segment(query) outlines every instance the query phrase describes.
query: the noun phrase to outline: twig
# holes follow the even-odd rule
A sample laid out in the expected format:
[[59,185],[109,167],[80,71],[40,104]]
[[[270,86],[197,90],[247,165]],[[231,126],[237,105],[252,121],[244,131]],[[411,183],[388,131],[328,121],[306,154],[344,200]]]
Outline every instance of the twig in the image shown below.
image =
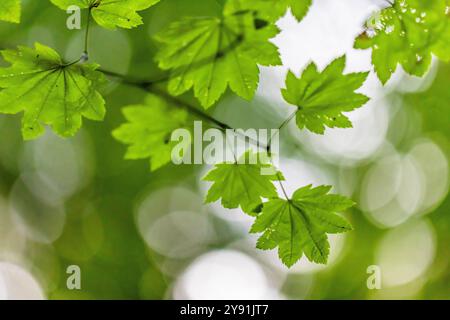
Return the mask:
[[85,34],[84,45],[84,50],[82,59],[86,62],[89,58],[89,49],[88,51],[89,45],[89,32],[90,28],[91,16],[92,7],[89,7],[87,15],[87,22]]
[[189,112],[194,115],[202,119],[207,121],[215,126],[220,130],[224,132],[227,130],[232,130],[244,139],[248,139],[248,141],[254,145],[264,149],[268,149],[268,146],[253,138],[236,129],[204,112],[198,108],[180,99],[169,94],[164,90],[161,89],[154,85],[154,83],[150,81],[144,81],[125,76],[114,72],[102,69],[97,70],[107,75],[119,79],[123,83],[132,86],[136,87],[148,92],[159,96],[163,98],[167,101],[184,108]]

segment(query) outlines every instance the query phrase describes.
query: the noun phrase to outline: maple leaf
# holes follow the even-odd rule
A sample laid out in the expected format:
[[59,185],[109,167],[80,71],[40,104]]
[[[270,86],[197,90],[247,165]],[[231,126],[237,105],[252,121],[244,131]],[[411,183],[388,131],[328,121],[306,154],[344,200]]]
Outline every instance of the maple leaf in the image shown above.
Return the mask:
[[271,22],[276,21],[285,14],[288,8],[290,8],[292,13],[299,22],[306,16],[312,3],[312,0],[229,0],[228,5],[228,10],[236,12],[236,11],[251,10],[256,13],[258,18]]
[[19,23],[20,21],[21,13],[21,9],[20,0],[4,0],[0,1],[0,20],[6,21],[8,22]]
[[279,256],[283,263],[289,267],[293,266],[304,254],[312,262],[323,264],[327,262],[329,251],[329,245],[327,233],[342,233],[353,229],[348,221],[335,213],[346,210],[355,204],[344,196],[328,194],[331,189],[331,186],[321,186],[314,188],[310,185],[299,189],[293,194],[292,199],[284,200],[279,198],[270,200],[263,205],[262,211],[257,217],[251,229],[251,233],[263,233],[257,244],[258,249],[269,250],[278,247]]
[[268,40],[278,34],[278,29],[272,24],[259,29],[255,24],[252,13],[230,11],[226,5],[223,17],[187,18],[170,25],[168,29],[155,36],[162,46],[156,57],[160,67],[165,70],[171,70],[172,74],[168,86],[169,92],[173,95],[180,95],[193,88],[195,95],[199,100],[204,108],[210,107],[218,100],[228,87],[238,95],[248,100],[253,99],[259,80],[259,71],[258,64],[266,66],[281,64],[277,47]]
[[208,192],[206,199],[206,203],[211,203],[221,199],[221,203],[224,207],[229,209],[241,207],[244,212],[253,216],[255,210],[262,202],[262,198],[272,198],[277,197],[276,189],[272,181],[280,180],[284,179],[280,172],[274,170],[274,174],[262,174],[262,168],[268,169],[273,168],[271,164],[267,163],[262,160],[261,154],[256,154],[250,151],[246,151],[239,160],[231,163],[223,163],[215,165],[215,168],[206,175],[202,180],[214,182]]
[[347,128],[352,127],[352,122],[342,113],[351,111],[364,105],[369,99],[365,95],[353,92],[361,87],[369,73],[359,73],[343,74],[345,66],[345,55],[335,60],[330,64],[321,72],[318,71],[316,66],[313,62],[307,66],[300,78],[298,78],[291,72],[288,73],[286,80],[286,88],[282,90],[283,97],[290,104],[297,106],[296,119],[296,123],[300,129],[305,128],[317,134],[323,134],[325,131],[325,127],[334,128]]
[[158,3],[161,0],[51,0],[51,2],[63,10],[67,10],[68,7],[74,5],[84,9],[90,9],[92,16],[97,23],[101,26],[108,29],[114,29],[117,27],[125,28],[129,29],[143,24],[141,16],[136,12],[144,10]]
[[151,166],[151,170],[154,171],[169,163],[172,158],[172,150],[175,143],[171,141],[171,134],[176,129],[183,128],[190,129],[188,122],[189,118],[186,110],[169,104],[163,99],[155,95],[148,95],[144,104],[124,107],[123,112],[128,122],[113,131],[113,136],[119,141],[125,144],[130,145],[125,157],[128,159],[141,159],[150,158]]
[[82,117],[98,121],[103,120],[105,113],[104,101],[97,89],[105,80],[103,74],[96,71],[98,66],[93,64],[65,64],[57,53],[52,49],[36,42],[35,48],[20,47],[16,50],[6,50],[2,51],[3,58],[12,65],[6,68],[0,68],[0,96],[0,113],[15,114],[24,111],[22,122],[22,134],[25,139],[34,139],[44,132],[44,125],[50,125],[57,134],[65,137],[74,135],[82,125]]
[[430,67],[433,54],[446,61],[450,60],[450,23],[449,2],[445,0],[424,1],[420,0],[401,0],[384,9],[366,23],[367,29],[355,41],[355,48],[362,49],[372,48],[372,63],[381,82],[385,84],[400,64],[407,73],[417,76],[423,76]]

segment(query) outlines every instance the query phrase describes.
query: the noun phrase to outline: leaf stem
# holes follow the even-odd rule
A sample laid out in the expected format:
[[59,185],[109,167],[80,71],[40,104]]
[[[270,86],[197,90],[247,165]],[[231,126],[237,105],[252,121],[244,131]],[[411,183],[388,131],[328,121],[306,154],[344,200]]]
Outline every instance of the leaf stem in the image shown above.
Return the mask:
[[84,50],[82,60],[87,61],[89,58],[89,49],[88,51],[89,45],[89,35],[91,19],[91,13],[92,7],[89,7],[87,17],[87,23],[85,32],[84,45]]
[[[272,145],[272,141],[275,134],[270,137],[267,147],[267,153],[271,163],[274,168],[275,166],[271,152]],[[287,118],[282,122],[278,128],[278,132],[284,128],[296,115],[298,111],[297,109],[295,112],[294,112]],[[277,172],[277,174],[278,182],[283,193],[287,201],[290,201],[290,198],[289,198],[282,182],[282,178],[279,172]]]
[[[297,109],[296,111],[292,113],[289,117],[284,120],[277,129],[279,131],[283,129],[296,115],[298,111]],[[267,150],[270,154],[271,151],[272,141],[274,137],[275,134],[271,136],[268,142],[267,149]]]
[[279,173],[278,172],[277,176],[279,180],[278,181],[284,196],[285,197],[287,201],[291,201],[290,200],[289,196],[288,196],[283,184],[282,180],[280,179],[281,177]]
[[82,57],[80,57],[80,58],[72,62],[67,63],[60,66],[64,68],[69,67],[78,63],[82,60]]

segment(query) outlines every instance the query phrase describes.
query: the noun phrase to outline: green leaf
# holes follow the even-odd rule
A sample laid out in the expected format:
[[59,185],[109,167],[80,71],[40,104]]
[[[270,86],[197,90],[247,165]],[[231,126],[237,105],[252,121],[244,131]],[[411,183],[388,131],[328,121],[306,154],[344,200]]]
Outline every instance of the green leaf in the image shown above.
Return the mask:
[[15,114],[24,111],[22,122],[22,134],[25,139],[34,139],[44,132],[44,125],[49,125],[58,134],[65,137],[74,135],[82,125],[82,117],[98,121],[103,120],[105,113],[104,100],[96,89],[105,82],[103,74],[96,71],[98,66],[93,64],[65,64],[56,51],[36,42],[35,49],[20,46],[17,50],[8,50],[2,51],[3,58],[12,65],[6,68],[0,68],[0,93],[0,113]]
[[415,0],[396,1],[392,6],[384,9],[366,23],[367,29],[355,40],[355,48],[362,49],[372,48],[372,63],[379,78],[383,84],[387,83],[399,63],[407,73],[417,76],[423,76],[429,68],[433,54],[446,61],[450,60],[450,16],[448,0],[435,0],[431,1]]
[[296,121],[297,125],[301,129],[305,128],[317,134],[323,134],[326,127],[333,128],[347,128],[352,127],[352,122],[342,113],[351,111],[364,105],[369,99],[364,95],[353,92],[359,89],[367,78],[368,73],[359,73],[343,74],[345,66],[345,56],[335,60],[321,72],[318,71],[316,66],[313,62],[307,66],[300,78],[298,78],[291,72],[288,73],[286,80],[286,88],[282,90],[283,97],[290,104],[297,106]]
[[0,3],[0,20],[6,21],[9,22],[18,23],[20,22],[21,14],[21,9],[20,0],[1,0]]
[[134,105],[123,108],[123,112],[128,123],[124,124],[117,129],[113,131],[113,136],[119,141],[125,144],[130,145],[126,154],[126,159],[141,159],[150,158],[151,166],[151,170],[154,171],[171,162],[172,150],[175,143],[171,141],[171,135],[174,130],[184,128],[188,129],[188,122],[189,118],[186,110],[173,105],[169,105],[164,99],[154,95],[148,95],[143,105]]
[[186,18],[173,24],[165,31],[157,35],[156,39],[163,45],[156,57],[160,67],[165,70],[171,70],[171,78],[168,85],[169,92],[173,95],[180,95],[193,88],[195,95],[199,100],[204,108],[211,107],[222,95],[228,86],[238,95],[248,100],[253,99],[259,80],[259,71],[258,64],[266,66],[281,64],[277,48],[269,40],[278,33],[278,29],[273,25],[269,25],[262,28],[255,26],[253,15],[248,13],[225,11],[223,18],[210,17],[202,18]]
[[229,0],[227,6],[227,10],[234,12],[246,10],[250,10],[256,13],[258,18],[271,22],[276,21],[285,14],[287,9],[290,8],[293,14],[299,22],[306,16],[312,3],[312,0]]
[[256,246],[264,251],[278,247],[279,256],[283,263],[289,267],[293,266],[304,254],[312,262],[323,264],[327,263],[329,252],[329,245],[327,233],[343,233],[353,229],[347,220],[336,214],[349,208],[354,205],[352,201],[342,196],[328,194],[331,189],[330,185],[314,188],[310,185],[305,187],[298,189],[290,200],[273,199],[264,204],[262,212],[257,218],[251,230],[252,233],[263,233]]
[[289,4],[292,12],[299,22],[305,17],[308,12],[310,7],[312,4],[312,0],[286,0]]
[[118,27],[129,29],[136,27],[143,24],[142,17],[136,12],[144,10],[158,3],[161,0],[51,0],[51,2],[63,10],[67,10],[68,7],[74,5],[78,6],[83,9],[90,9],[92,16],[97,23],[101,26],[108,29],[114,29]]
[[209,191],[206,198],[206,203],[211,203],[221,199],[221,203],[224,207],[229,209],[241,207],[244,212],[253,216],[255,210],[262,202],[262,198],[272,198],[277,197],[277,193],[272,181],[283,180],[281,173],[274,170],[274,174],[262,174],[263,168],[268,169],[273,169],[272,165],[263,161],[261,155],[248,151],[236,162],[217,164],[214,169],[205,176],[202,180],[214,182]]

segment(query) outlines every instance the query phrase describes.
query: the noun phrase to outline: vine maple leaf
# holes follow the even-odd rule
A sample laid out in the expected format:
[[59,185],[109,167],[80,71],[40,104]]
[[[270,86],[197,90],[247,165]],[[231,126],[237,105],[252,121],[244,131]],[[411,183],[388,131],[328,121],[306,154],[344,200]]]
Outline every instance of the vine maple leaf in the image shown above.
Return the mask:
[[[217,164],[202,180],[207,181],[214,182],[208,192],[206,199],[206,203],[211,203],[221,199],[221,204],[226,208],[230,209],[240,207],[247,214],[254,215],[254,211],[262,202],[262,198],[272,198],[277,197],[276,189],[272,181],[280,180],[284,179],[280,172],[276,171],[271,164],[263,161],[262,154],[258,154],[247,150],[236,162]],[[262,174],[263,169],[273,169],[273,174]]]
[[114,29],[117,27],[125,28],[129,29],[143,24],[141,16],[136,12],[144,10],[158,3],[161,0],[51,0],[51,2],[63,10],[67,10],[68,7],[74,5],[84,9],[90,9],[92,16],[97,23],[101,26],[108,29]]
[[343,74],[346,60],[345,55],[335,60],[331,63],[321,72],[317,71],[317,66],[313,63],[309,64],[299,79],[291,72],[288,73],[286,80],[286,88],[282,90],[283,97],[290,104],[297,106],[296,119],[296,123],[300,129],[305,128],[317,134],[323,134],[326,127],[333,128],[347,128],[352,127],[352,122],[342,113],[351,111],[364,105],[369,99],[365,95],[353,92],[361,87],[369,73],[359,73]]
[[436,0],[430,1],[414,0],[395,1],[390,7],[384,9],[377,15],[368,21],[366,30],[355,41],[355,48],[362,49],[372,48],[372,63],[381,82],[385,84],[396,70],[399,63],[408,74],[419,76],[423,76],[429,68],[433,54],[446,61],[450,60],[450,16],[448,0]]
[[310,7],[312,4],[312,0],[229,0],[228,10],[233,11],[252,10],[257,14],[258,18],[263,19],[270,22],[275,21],[285,14],[288,8],[290,8],[292,13],[299,22],[305,17],[308,12]]
[[0,69],[0,113],[15,114],[24,111],[22,122],[22,134],[25,139],[34,139],[44,132],[44,125],[50,125],[57,134],[65,137],[74,135],[82,125],[82,117],[98,121],[103,120],[105,113],[105,103],[97,88],[105,82],[103,74],[96,71],[97,65],[91,64],[65,64],[60,57],[54,50],[36,42],[35,48],[20,47],[16,50],[5,50],[1,52],[5,61],[9,62],[12,66]]
[[348,232],[353,229],[348,221],[335,213],[346,210],[354,205],[352,201],[343,196],[328,194],[331,189],[331,186],[321,186],[314,188],[310,185],[299,189],[293,194],[292,199],[286,200],[277,198],[264,203],[262,211],[257,217],[251,229],[251,233],[263,233],[257,244],[258,249],[269,250],[278,247],[279,256],[283,263],[289,267],[295,264],[304,254],[312,262],[323,264],[327,263],[329,252],[329,245],[327,234]]
[[155,58],[163,70],[171,70],[171,76],[168,86],[169,92],[173,95],[180,95],[193,88],[195,95],[199,100],[204,108],[209,108],[218,100],[228,87],[238,95],[248,100],[253,99],[259,80],[259,71],[258,64],[266,66],[281,64],[277,47],[269,41],[279,31],[273,24],[260,28],[255,25],[253,14],[248,12],[234,12],[226,4],[223,17],[187,18],[171,24],[167,30],[157,35],[156,39],[163,45]]
[[20,0],[2,0],[0,3],[0,20],[6,21],[9,22],[18,23],[20,22],[21,12],[21,7]]
[[123,112],[128,122],[113,131],[113,136],[119,141],[125,144],[130,145],[125,157],[128,159],[141,159],[150,158],[151,166],[151,170],[154,171],[169,163],[172,158],[172,150],[175,143],[171,141],[171,135],[174,130],[182,128],[190,129],[188,113],[183,109],[170,105],[163,99],[155,95],[148,95],[144,104],[124,107]]

